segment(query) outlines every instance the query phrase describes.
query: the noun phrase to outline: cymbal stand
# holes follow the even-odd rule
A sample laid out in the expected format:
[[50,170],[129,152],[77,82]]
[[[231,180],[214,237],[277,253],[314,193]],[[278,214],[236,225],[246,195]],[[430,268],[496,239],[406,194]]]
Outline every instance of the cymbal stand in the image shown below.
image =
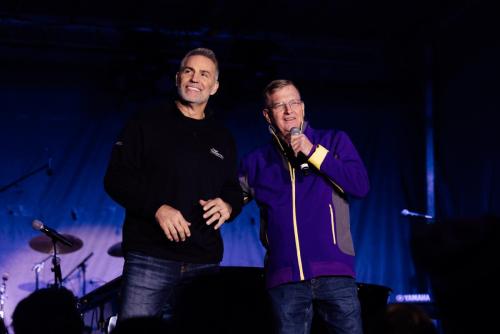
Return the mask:
[[75,270],[80,269],[82,276],[83,281],[82,284],[82,295],[83,297],[86,293],[86,269],[87,265],[86,264],[87,260],[91,258],[93,256],[93,251],[74,268],[66,275],[62,281],[63,282],[67,280],[73,273]]
[[0,321],[3,321],[5,316],[4,309],[5,300],[7,299],[6,290],[6,281],[7,281],[9,277],[8,273],[4,273],[2,276],[2,282],[0,285]]
[[45,262],[53,255],[49,255],[41,261],[37,263],[32,267],[32,271],[36,272],[35,273],[35,290],[38,290],[39,288],[39,274],[42,269],[43,269]]

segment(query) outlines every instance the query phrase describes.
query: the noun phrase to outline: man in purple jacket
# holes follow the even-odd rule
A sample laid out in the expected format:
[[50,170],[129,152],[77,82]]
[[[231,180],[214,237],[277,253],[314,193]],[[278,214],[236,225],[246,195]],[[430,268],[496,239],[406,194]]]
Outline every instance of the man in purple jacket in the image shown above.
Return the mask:
[[255,199],[261,211],[261,239],[267,250],[265,264],[266,286],[270,295],[279,333],[310,333],[314,309],[331,333],[354,334],[362,333],[361,311],[355,279],[355,254],[350,229],[348,196],[363,197],[368,193],[369,183],[365,167],[349,137],[342,131],[312,129],[304,120],[304,103],[296,86],[290,80],[274,80],[264,89],[265,105],[263,113],[273,138],[269,144],[250,153],[242,159],[239,171],[239,176],[246,202]]

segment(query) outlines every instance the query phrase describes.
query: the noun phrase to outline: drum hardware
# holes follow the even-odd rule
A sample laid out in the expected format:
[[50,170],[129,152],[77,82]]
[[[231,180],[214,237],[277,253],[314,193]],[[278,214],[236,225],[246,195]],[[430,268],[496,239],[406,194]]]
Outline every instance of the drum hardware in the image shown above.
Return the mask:
[[46,257],[39,262],[35,263],[33,267],[32,266],[32,271],[36,272],[35,273],[35,290],[38,290],[39,288],[39,274],[40,272],[43,268],[45,263],[48,259],[52,257],[52,255],[50,255]]
[[2,276],[2,282],[0,285],[0,320],[3,321],[4,321],[5,312],[4,309],[5,301],[7,297],[6,292],[6,283],[9,277],[9,275],[8,273],[4,273]]
[[41,235],[34,238],[29,241],[30,247],[35,250],[44,253],[52,253],[52,267],[51,269],[54,273],[54,287],[61,287],[63,282],[60,263],[60,258],[56,255],[61,254],[65,254],[73,252],[79,249],[83,246],[83,241],[76,237],[68,234],[63,234],[65,239],[70,241],[66,244],[61,243],[58,239],[54,237],[50,237],[46,235]]
[[118,242],[111,246],[107,251],[107,252],[110,256],[117,257],[123,257],[122,243],[120,242]]
[[81,271],[82,279],[83,280],[82,285],[82,295],[86,295],[86,266],[87,268],[86,262],[93,256],[93,252],[92,252],[76,266],[62,279],[62,283],[63,283],[78,269]]

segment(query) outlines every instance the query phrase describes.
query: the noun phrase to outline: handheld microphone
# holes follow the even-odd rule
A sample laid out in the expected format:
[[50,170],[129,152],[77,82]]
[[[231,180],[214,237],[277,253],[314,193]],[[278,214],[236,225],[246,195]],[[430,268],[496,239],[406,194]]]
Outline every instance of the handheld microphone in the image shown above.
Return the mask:
[[[307,162],[304,162],[300,164],[300,170],[305,174],[303,175],[308,175],[310,171],[309,168],[309,166]],[[301,132],[300,128],[296,127],[292,127],[290,130],[290,135],[293,136],[300,135],[301,133]]]
[[405,216],[416,217],[428,219],[433,219],[433,217],[429,215],[413,212],[406,209],[404,209],[401,211],[401,215]]
[[38,230],[42,232],[52,239],[59,241],[66,245],[70,247],[73,246],[72,242],[70,241],[65,237],[53,229],[44,225],[40,220],[35,219],[32,223],[32,227],[36,230]]

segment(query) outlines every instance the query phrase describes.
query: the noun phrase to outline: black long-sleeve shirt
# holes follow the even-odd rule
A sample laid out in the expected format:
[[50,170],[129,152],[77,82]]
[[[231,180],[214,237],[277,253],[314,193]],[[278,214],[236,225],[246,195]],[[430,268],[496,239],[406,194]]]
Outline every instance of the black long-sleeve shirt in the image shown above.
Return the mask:
[[[232,206],[231,220],[238,215],[242,206],[241,191],[236,174],[236,147],[233,137],[229,131],[208,114],[205,119],[197,120],[186,117],[173,104],[138,113],[126,124],[114,146],[104,180],[105,190],[114,200],[126,209],[122,246],[125,252],[130,250],[139,251],[148,255],[171,260],[199,263],[214,263],[222,261],[223,245],[220,230],[214,230],[213,225],[207,227],[199,200],[206,200],[219,197]],[[166,204],[179,210],[190,224],[191,236],[182,242],[169,241],[154,216],[161,204]]]

